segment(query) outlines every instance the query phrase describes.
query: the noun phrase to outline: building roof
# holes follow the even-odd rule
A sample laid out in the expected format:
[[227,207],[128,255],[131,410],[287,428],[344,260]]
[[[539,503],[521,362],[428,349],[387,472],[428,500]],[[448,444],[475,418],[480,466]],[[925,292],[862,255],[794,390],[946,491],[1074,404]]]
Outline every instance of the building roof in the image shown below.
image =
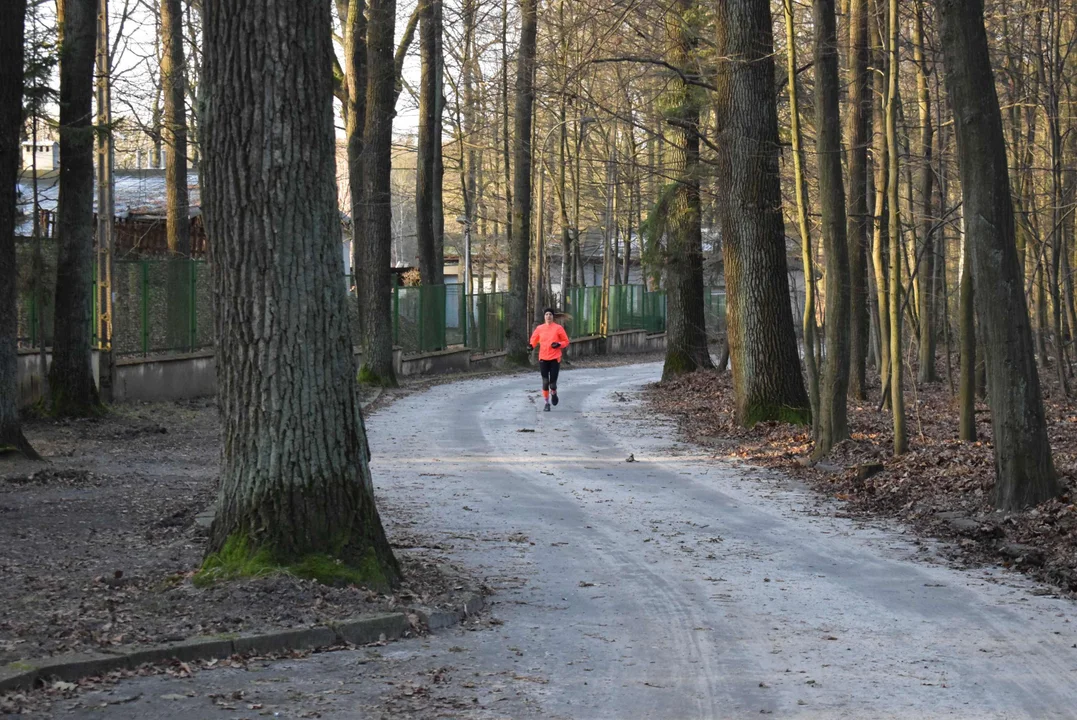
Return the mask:
[[[114,175],[115,217],[123,219],[163,219],[166,215],[165,171],[161,169],[143,169],[139,170],[116,170]],[[33,180],[30,172],[25,172],[18,178],[17,197],[17,219],[16,236],[28,236],[32,234]],[[58,171],[38,172],[38,201],[42,210],[53,212],[57,209],[59,190],[58,184],[59,176]],[[189,170],[187,180],[189,199],[189,214],[193,217],[200,214],[200,198],[198,170]],[[96,213],[96,187],[93,206]]]

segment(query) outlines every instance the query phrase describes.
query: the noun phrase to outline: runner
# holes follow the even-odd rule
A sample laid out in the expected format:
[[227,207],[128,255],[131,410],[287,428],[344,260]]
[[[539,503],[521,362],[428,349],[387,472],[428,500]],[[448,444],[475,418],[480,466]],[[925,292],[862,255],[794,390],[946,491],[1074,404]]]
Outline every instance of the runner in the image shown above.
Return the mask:
[[558,405],[557,386],[557,381],[563,348],[569,346],[569,339],[563,327],[554,322],[555,312],[553,308],[546,308],[544,312],[544,323],[537,326],[530,339],[529,350],[533,349],[537,346],[539,350],[539,363],[542,380],[543,396],[545,400],[544,411],[549,412],[551,408],[551,404]]

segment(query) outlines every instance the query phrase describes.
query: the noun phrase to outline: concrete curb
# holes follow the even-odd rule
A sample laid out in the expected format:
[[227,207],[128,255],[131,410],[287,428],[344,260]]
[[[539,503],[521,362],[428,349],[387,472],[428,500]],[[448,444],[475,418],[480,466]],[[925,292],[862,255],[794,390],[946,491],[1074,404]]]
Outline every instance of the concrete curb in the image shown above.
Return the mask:
[[[377,614],[305,628],[239,636],[195,637],[184,641],[136,648],[117,654],[72,654],[55,656],[33,661],[19,661],[0,667],[0,692],[32,688],[40,682],[60,681],[75,682],[83,677],[103,674],[117,670],[131,670],[145,664],[158,664],[173,661],[189,662],[229,657],[235,654],[266,654],[310,650],[338,645],[363,645],[374,642],[399,639],[412,627],[407,612]],[[480,611],[486,604],[481,592],[468,592],[463,595],[459,610],[411,609],[431,631],[447,628]]]

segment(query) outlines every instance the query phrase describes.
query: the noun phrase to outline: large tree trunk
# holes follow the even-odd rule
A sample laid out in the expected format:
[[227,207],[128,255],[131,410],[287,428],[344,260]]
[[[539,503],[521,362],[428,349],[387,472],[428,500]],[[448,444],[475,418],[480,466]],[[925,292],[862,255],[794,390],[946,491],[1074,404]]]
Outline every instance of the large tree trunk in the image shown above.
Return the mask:
[[718,5],[719,87],[717,94],[719,199],[728,299],[729,338],[738,421],[747,427],[764,420],[781,420],[809,424],[810,410],[799,362],[790,301],[779,176],[779,141],[774,80],[772,21],[768,0],[729,0]]
[[520,0],[519,10],[521,19],[520,42],[517,59],[513,168],[514,172],[512,231],[509,238],[510,242],[509,292],[507,297],[506,320],[506,353],[509,361],[523,366],[528,363],[527,341],[529,334],[528,319],[526,309],[531,221],[531,146],[537,28],[537,11],[536,0]]
[[169,254],[172,260],[167,271],[167,309],[169,344],[173,349],[188,349],[192,344],[191,304],[192,300],[190,272],[194,270],[190,263],[191,247],[187,177],[187,136],[185,102],[186,82],[182,13],[180,0],[160,0],[161,21],[160,25],[162,52],[161,77],[164,106],[163,131],[167,149],[165,177],[166,201],[166,231]]
[[392,387],[397,385],[392,357],[393,340],[392,333],[390,272],[392,234],[391,151],[392,125],[395,114],[395,94],[396,74],[393,49],[396,5],[395,0],[369,0],[367,16],[367,78],[365,120],[363,139],[362,219],[365,242],[362,243],[363,295],[360,299],[363,331],[361,381]]
[[[206,568],[235,559],[261,561],[325,580],[393,584],[400,572],[385,537],[370,488],[367,440],[361,424],[344,288],[334,165],[335,146],[332,112],[329,0],[263,0],[238,4],[218,1],[205,3],[205,209],[211,244],[218,344],[217,372],[224,441],[217,516],[212,527]],[[260,79],[258,94],[246,92],[252,77]],[[266,32],[267,28],[286,28],[288,32]]]
[[822,217],[823,246],[827,265],[826,280],[826,309],[825,326],[827,355],[823,373],[820,403],[819,433],[816,444],[815,456],[825,455],[834,445],[849,437],[847,402],[850,361],[850,301],[849,260],[846,231],[845,196],[841,163],[840,85],[834,0],[814,0],[816,99],[816,145],[819,168],[819,193]]
[[667,379],[699,369],[713,368],[707,339],[704,303],[700,184],[700,92],[687,81],[696,77],[699,61],[696,56],[699,28],[692,18],[696,15],[695,0],[678,0],[666,15],[666,26],[671,39],[670,62],[685,74],[685,79],[671,85],[668,107],[673,108],[667,121],[672,142],[669,170],[677,182],[669,202],[666,223],[667,246],[665,256],[667,303],[666,350],[662,378]]
[[1017,510],[1056,496],[1060,489],[1052,462],[1028,316],[1016,252],[1014,218],[1001,116],[991,67],[981,0],[937,0],[948,90],[954,114],[962,183],[963,203],[975,287],[976,311],[985,346],[991,349],[986,355],[996,471],[996,507]]
[[867,147],[870,142],[871,124],[871,96],[868,69],[870,54],[868,27],[868,0],[850,0],[849,9],[849,105],[847,137],[849,185],[848,193],[847,234],[850,281],[851,316],[850,323],[850,394],[861,401],[867,397],[866,376],[866,359],[868,354],[870,305],[867,280],[868,214],[867,175]]
[[26,0],[10,0],[0,11],[0,454],[13,447],[28,457],[38,457],[22,433],[18,412],[17,351],[17,273],[15,243],[16,193],[20,155],[20,133],[22,126],[24,31]]
[[94,230],[93,208],[94,194],[94,136],[92,125],[93,72],[96,46],[97,0],[62,0],[59,4],[60,38],[60,198],[57,227],[58,249],[53,358],[49,379],[52,412],[59,416],[85,416],[99,414],[101,406],[91,364],[91,328],[90,307]]

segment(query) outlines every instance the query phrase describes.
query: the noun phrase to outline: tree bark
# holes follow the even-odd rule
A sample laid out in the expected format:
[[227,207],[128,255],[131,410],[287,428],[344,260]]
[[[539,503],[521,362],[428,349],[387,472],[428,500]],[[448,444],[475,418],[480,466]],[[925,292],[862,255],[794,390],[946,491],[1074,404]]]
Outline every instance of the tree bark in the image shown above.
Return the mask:
[[902,455],[907,449],[907,441],[903,392],[902,321],[901,301],[902,295],[901,261],[902,251],[898,188],[899,174],[898,169],[897,117],[899,64],[897,0],[889,0],[889,40],[888,44],[889,62],[888,88],[886,111],[886,138],[889,158],[887,187],[888,209],[888,228],[891,245],[890,260],[890,374],[890,397],[894,428],[894,455]]
[[513,163],[514,177],[512,215],[512,230],[509,240],[509,290],[506,300],[506,352],[509,362],[520,365],[528,364],[527,342],[529,334],[526,306],[528,282],[529,251],[531,234],[531,164],[532,160],[531,147],[537,29],[537,0],[520,0],[519,9],[521,20],[520,42],[518,51],[515,100],[514,153]]
[[795,32],[792,0],[783,0],[786,30],[788,92],[789,98],[792,151],[794,164],[794,177],[798,230],[800,235],[805,295],[802,317],[803,354],[806,371],[808,396],[812,413],[813,438],[819,440],[819,426],[820,379],[816,356],[816,340],[815,271],[807,204],[808,191],[804,166],[803,140],[800,122],[799,97]]
[[191,273],[193,269],[189,262],[191,251],[187,173],[186,80],[183,35],[183,20],[180,0],[160,0],[161,21],[160,26],[162,53],[160,70],[164,103],[163,131],[165,145],[168,151],[165,161],[166,217],[166,235],[170,258],[175,262],[169,264],[167,274],[168,322],[169,344],[176,349],[188,349],[192,346],[191,325]]
[[94,133],[92,126],[93,73],[96,45],[97,0],[61,0],[58,6],[60,29],[60,106],[59,125],[61,166],[59,176],[60,201],[57,222],[58,250],[53,359],[49,374],[51,412],[58,416],[90,416],[102,412],[91,364],[91,336],[90,299],[94,240],[94,169],[93,165]]
[[959,408],[959,439],[968,442],[975,442],[977,438],[975,418],[976,386],[976,351],[974,294],[971,270],[971,262],[968,234],[963,232],[962,239],[959,299],[959,330],[960,366],[958,404]]
[[917,0],[913,42],[914,58],[917,74],[918,113],[920,128],[919,142],[921,161],[918,186],[921,204],[920,219],[920,238],[923,246],[918,251],[919,260],[916,270],[919,289],[919,357],[918,378],[921,383],[932,383],[938,381],[935,369],[936,347],[935,295],[934,290],[936,255],[932,222],[934,173],[932,165],[933,151],[933,130],[930,93],[928,85],[929,68],[926,54],[927,42],[924,23],[924,10],[922,0]]
[[[708,345],[704,310],[703,263],[700,190],[700,116],[702,101],[701,91],[686,80],[671,85],[667,102],[670,109],[667,121],[671,138],[670,171],[676,179],[669,204],[666,233],[667,243],[665,258],[667,295],[666,350],[662,376],[664,380],[697,370],[713,368]],[[692,18],[697,15],[695,0],[677,0],[666,16],[666,27],[671,39],[670,62],[690,79],[697,79],[699,62],[697,51],[699,27]]]
[[369,0],[367,7],[367,79],[363,141],[362,220],[366,240],[362,245],[363,295],[360,299],[363,327],[361,381],[391,387],[397,384],[392,358],[393,339],[392,334],[390,269],[392,236],[391,144],[395,102],[396,69],[393,50],[396,0]]
[[421,0],[422,4],[419,39],[421,64],[421,73],[419,89],[419,119],[416,161],[416,228],[420,277],[423,285],[435,285],[436,281],[438,259],[435,255],[434,224],[434,169],[436,112],[438,105],[436,98],[438,61],[436,55],[437,48],[435,19],[436,15],[435,5],[440,4],[440,0]]
[[17,188],[22,120],[24,49],[24,25],[26,13],[26,0],[11,0],[0,11],[0,454],[12,448],[31,458],[39,457],[24,436],[18,415],[17,340],[18,331],[17,312],[17,290],[18,278],[15,243]]
[[[238,3],[217,0],[205,3],[205,211],[211,246],[216,314],[218,388],[224,439],[217,517],[211,529],[207,558],[237,555],[287,567],[300,574],[391,586],[400,574],[381,525],[371,489],[367,440],[361,424],[344,288],[334,162],[329,0],[263,0]],[[259,93],[245,92],[255,79]]]
[[867,397],[866,374],[866,359],[868,355],[870,306],[867,283],[867,255],[869,226],[867,184],[867,150],[871,133],[871,89],[868,71],[870,54],[867,0],[849,0],[849,24],[848,75],[850,84],[847,135],[848,167],[849,178],[847,224],[848,257],[850,270],[850,394],[859,401]]
[[847,403],[850,363],[850,277],[848,245],[846,230],[845,197],[841,163],[840,87],[836,24],[834,0],[814,0],[816,103],[816,143],[824,252],[827,264],[825,333],[827,354],[821,391],[819,431],[814,455],[818,457],[828,453],[833,446],[849,437]]
[[889,284],[887,269],[889,234],[887,219],[888,206],[887,191],[889,154],[885,128],[886,121],[885,100],[888,85],[885,53],[881,49],[885,47],[884,36],[879,18],[876,14],[873,25],[877,45],[880,49],[874,53],[875,68],[872,76],[874,85],[873,102],[874,127],[873,146],[874,175],[873,180],[874,195],[872,256],[876,297],[875,305],[876,313],[875,319],[877,328],[880,383],[884,393],[883,402],[884,407],[890,408],[890,398],[885,393],[890,377],[890,339],[891,335],[888,306]]
[[1056,496],[1060,489],[1053,465],[1034,355],[1034,348],[1016,252],[1014,220],[1002,123],[991,66],[981,0],[937,0],[948,92],[954,112],[963,199],[976,300],[976,313],[988,352],[986,356],[996,470],[995,506],[1004,509],[1020,509]]
[[[352,232],[352,274],[356,292],[357,314],[359,321],[358,331],[363,334],[363,303],[366,296],[364,288],[366,277],[364,259],[367,242],[364,224],[365,205],[363,201],[364,169],[363,136],[366,120],[367,55],[366,34],[366,0],[348,0],[343,20],[344,28],[344,46],[346,81],[346,101],[345,124],[349,186],[349,197]],[[362,338],[352,338],[354,344],[359,344]]]
[[774,79],[772,20],[767,0],[729,0],[717,6],[718,49],[720,58],[716,92],[719,200],[725,269],[727,280],[729,337],[738,423],[749,426],[764,420],[778,420],[809,424],[810,410],[799,362],[790,301],[779,176],[779,142]]

